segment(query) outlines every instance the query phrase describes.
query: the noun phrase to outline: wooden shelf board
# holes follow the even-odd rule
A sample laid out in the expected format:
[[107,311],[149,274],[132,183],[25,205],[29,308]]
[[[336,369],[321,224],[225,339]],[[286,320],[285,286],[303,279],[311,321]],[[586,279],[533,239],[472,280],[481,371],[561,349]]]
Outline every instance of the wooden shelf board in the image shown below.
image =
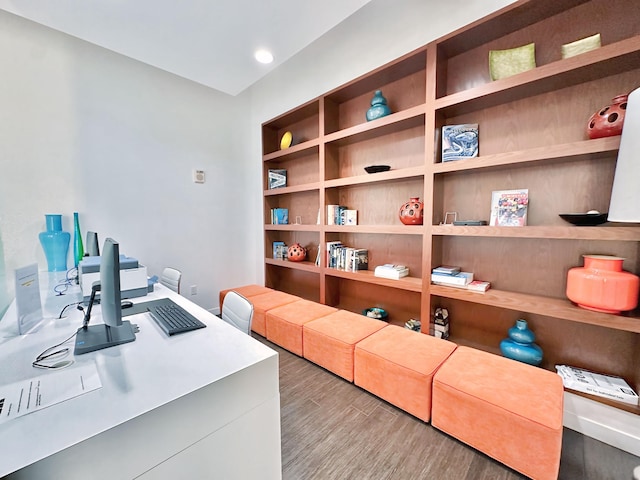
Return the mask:
[[567,300],[491,289],[484,293],[480,293],[456,288],[436,285],[430,285],[430,293],[433,295],[518,311],[542,315],[555,318],[631,332],[640,333],[640,318],[609,314],[591,311],[575,306]]
[[294,160],[303,156],[311,154],[313,150],[318,150],[320,142],[321,141],[317,138],[289,147],[289,148],[272,152],[263,156],[263,161],[275,161],[273,160],[285,161]]
[[279,188],[264,190],[264,196],[269,196],[282,195],[301,192],[315,191],[319,191],[320,187],[320,182],[313,182],[315,183],[304,184],[302,185],[290,186]]
[[268,231],[281,231],[304,232],[320,232],[320,226],[316,224],[289,224],[279,225],[269,224],[265,224],[264,228]]
[[614,136],[597,139],[581,141],[563,144],[546,146],[524,150],[508,152],[449,162],[438,163],[433,165],[433,173],[438,174],[453,173],[461,171],[516,165],[542,161],[547,162],[556,162],[560,160],[569,161],[588,159],[606,153],[614,153],[618,151],[620,143],[620,136]]
[[569,225],[565,226],[537,226],[515,227],[477,226],[436,225],[431,227],[433,235],[450,236],[504,237],[511,238],[535,238],[569,240],[640,241],[640,227],[610,226],[603,226],[581,227]]
[[324,271],[326,275],[362,282],[374,284],[394,288],[421,293],[422,291],[422,279],[414,277],[404,277],[398,280],[388,279],[376,277],[372,271],[348,272],[336,269],[329,268],[325,268]]
[[613,407],[632,413],[636,415],[640,415],[640,406],[636,405],[636,406],[622,402],[594,395],[593,395],[567,388],[565,388],[565,392],[566,391],[579,396]]
[[420,226],[396,225],[356,225],[352,226],[338,225],[325,225],[325,231],[339,233],[355,233],[378,234],[407,235],[422,235],[425,229]]
[[448,116],[455,116],[494,106],[524,97],[530,97],[557,89],[560,85],[565,87],[616,74],[637,68],[640,63],[640,35],[607,45],[592,51],[537,67],[531,70],[460,92],[451,94],[435,100],[435,108]]
[[320,268],[316,266],[314,262],[302,261],[304,262],[293,262],[291,261],[266,258],[265,261],[266,264],[280,267],[293,269],[305,271],[319,274]]
[[415,166],[417,167],[404,168],[396,170],[390,170],[386,172],[382,172],[371,174],[360,175],[329,180],[324,183],[325,188],[332,188],[353,185],[359,185],[378,182],[391,181],[401,179],[419,178],[425,175],[425,166]]
[[329,134],[324,137],[324,143],[338,142],[339,144],[355,143],[398,131],[415,127],[425,123],[425,105],[423,104],[418,106],[382,117],[373,121],[364,123]]

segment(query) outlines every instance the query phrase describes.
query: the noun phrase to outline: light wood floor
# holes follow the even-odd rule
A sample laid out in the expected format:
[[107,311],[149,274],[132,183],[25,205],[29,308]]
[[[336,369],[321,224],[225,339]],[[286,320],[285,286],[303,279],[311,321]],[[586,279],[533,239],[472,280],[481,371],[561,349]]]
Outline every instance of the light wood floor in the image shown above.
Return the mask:
[[[448,480],[511,480],[525,477],[352,384],[254,334],[255,338],[279,352],[280,376],[283,480],[323,480],[346,479],[362,480],[419,479]],[[559,479],[566,480],[633,480],[633,469],[640,464],[639,458],[565,428]]]

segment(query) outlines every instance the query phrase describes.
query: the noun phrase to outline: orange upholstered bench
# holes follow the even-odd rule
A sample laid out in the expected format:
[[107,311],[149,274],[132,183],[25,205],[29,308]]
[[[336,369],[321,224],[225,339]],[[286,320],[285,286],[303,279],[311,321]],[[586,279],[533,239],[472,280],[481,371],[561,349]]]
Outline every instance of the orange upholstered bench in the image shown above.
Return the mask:
[[266,338],[266,312],[274,308],[301,300],[301,298],[281,291],[272,290],[272,291],[248,297],[248,300],[253,304],[254,312],[252,323],[252,331]]
[[355,347],[354,360],[354,383],[368,391],[426,422],[430,420],[431,412],[432,381],[435,373],[456,348],[454,343],[393,325],[389,326],[360,341]]
[[563,425],[563,386],[561,378],[555,373],[489,353],[465,347],[458,347],[436,373],[433,381],[432,425],[529,477],[540,480],[557,479],[559,471]]
[[353,381],[354,348],[357,343],[381,329],[388,327],[385,322],[347,311],[341,310],[307,323],[303,325],[303,352],[304,358],[313,362],[351,382]]
[[222,308],[224,298],[229,291],[234,291],[247,298],[260,294],[268,293],[276,290],[267,287],[256,285],[258,284],[250,284],[238,287],[222,290],[219,293],[219,305],[221,310]]
[[299,356],[303,356],[303,325],[309,322],[338,311],[338,309],[333,307],[302,299],[291,303],[274,308],[266,312],[266,338],[270,341],[285,348],[291,352]]

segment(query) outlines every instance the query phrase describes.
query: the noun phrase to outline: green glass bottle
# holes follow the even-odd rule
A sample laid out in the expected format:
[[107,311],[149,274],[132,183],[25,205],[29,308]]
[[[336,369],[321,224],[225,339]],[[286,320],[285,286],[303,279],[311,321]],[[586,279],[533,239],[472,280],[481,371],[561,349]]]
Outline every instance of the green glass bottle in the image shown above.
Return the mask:
[[74,212],[74,262],[76,269],[84,256],[84,250],[81,232],[80,233],[79,217],[77,212]]

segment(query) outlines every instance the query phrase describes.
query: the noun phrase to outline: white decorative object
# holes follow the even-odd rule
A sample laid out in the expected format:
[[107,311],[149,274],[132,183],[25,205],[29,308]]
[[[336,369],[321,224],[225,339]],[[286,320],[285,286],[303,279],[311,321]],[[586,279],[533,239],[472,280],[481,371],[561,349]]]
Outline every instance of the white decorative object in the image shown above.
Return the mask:
[[601,47],[601,38],[599,33],[567,44],[562,45],[561,50],[563,59],[572,57],[595,49]]

